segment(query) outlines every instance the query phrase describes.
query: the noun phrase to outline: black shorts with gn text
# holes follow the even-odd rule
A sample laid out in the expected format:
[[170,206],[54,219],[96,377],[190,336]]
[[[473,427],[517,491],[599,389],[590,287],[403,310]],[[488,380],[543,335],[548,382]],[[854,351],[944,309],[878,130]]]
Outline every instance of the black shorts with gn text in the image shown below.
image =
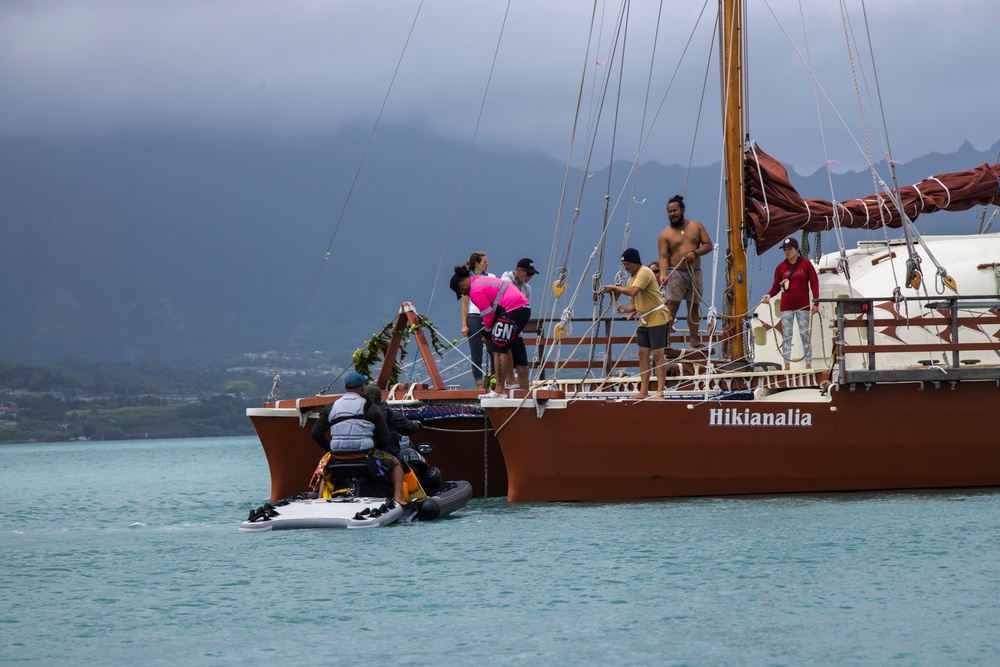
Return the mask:
[[491,330],[493,352],[504,353],[510,349],[530,318],[531,310],[529,306],[524,306],[508,312],[498,306],[496,312],[496,319]]

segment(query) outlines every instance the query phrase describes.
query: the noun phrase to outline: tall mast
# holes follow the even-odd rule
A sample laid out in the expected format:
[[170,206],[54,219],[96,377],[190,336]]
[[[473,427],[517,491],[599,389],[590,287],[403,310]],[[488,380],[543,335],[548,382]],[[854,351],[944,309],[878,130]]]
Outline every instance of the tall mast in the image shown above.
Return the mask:
[[743,319],[749,308],[746,278],[746,253],[743,245],[745,217],[744,191],[743,62],[744,41],[742,0],[720,0],[720,40],[722,79],[727,210],[728,214],[726,264],[727,285],[723,308],[725,314],[736,327],[732,334],[732,360],[745,358],[743,328]]

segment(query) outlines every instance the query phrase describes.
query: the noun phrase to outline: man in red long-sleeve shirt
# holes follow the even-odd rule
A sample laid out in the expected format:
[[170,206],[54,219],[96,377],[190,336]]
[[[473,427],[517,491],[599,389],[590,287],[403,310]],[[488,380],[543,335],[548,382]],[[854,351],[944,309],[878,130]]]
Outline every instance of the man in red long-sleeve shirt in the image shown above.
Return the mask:
[[779,291],[783,292],[781,299],[781,315],[783,339],[782,350],[785,371],[790,368],[793,321],[797,321],[807,369],[811,369],[812,356],[810,322],[811,314],[818,312],[818,303],[810,302],[809,293],[811,288],[814,300],[819,298],[818,275],[811,261],[800,256],[798,243],[796,239],[789,237],[784,240],[781,246],[785,254],[785,260],[776,267],[772,287],[762,300],[766,305]]

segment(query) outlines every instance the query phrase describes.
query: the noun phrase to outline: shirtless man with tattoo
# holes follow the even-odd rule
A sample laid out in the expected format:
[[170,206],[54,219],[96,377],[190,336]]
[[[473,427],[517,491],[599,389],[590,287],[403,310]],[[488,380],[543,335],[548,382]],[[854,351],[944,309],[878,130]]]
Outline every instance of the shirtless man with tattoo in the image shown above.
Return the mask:
[[[670,223],[658,237],[660,284],[665,287],[666,305],[671,315],[671,328],[682,298],[687,304],[687,317],[692,347],[701,347],[698,331],[700,320],[700,303],[703,293],[701,257],[713,251],[713,245],[707,232],[702,223],[684,218],[685,206],[681,195],[670,197],[666,211]],[[668,332],[668,349],[670,349]]]

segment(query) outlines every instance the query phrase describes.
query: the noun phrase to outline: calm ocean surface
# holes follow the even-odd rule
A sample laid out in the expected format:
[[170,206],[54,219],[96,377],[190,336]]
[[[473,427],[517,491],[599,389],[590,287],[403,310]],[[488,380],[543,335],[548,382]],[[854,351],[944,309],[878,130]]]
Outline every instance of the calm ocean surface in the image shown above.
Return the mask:
[[0,665],[284,665],[288,664],[497,665],[1000,665],[1000,490],[709,499],[603,504],[508,505],[502,500],[477,500],[445,521],[358,531],[292,531],[270,534],[239,534],[236,525],[270,494],[266,462],[255,437],[0,446]]

